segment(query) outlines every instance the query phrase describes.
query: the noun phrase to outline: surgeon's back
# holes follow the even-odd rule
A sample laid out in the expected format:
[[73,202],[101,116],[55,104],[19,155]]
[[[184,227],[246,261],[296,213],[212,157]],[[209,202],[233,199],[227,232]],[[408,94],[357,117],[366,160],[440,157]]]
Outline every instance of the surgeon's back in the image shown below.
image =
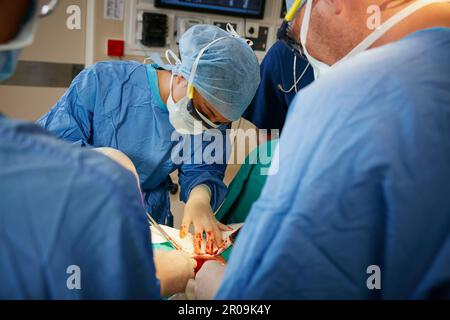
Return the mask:
[[139,198],[134,176],[111,161],[93,152],[77,148],[55,139],[36,125],[12,121],[0,116],[0,299],[159,299],[159,290],[154,271],[148,228]]
[[417,32],[395,43],[365,52],[341,65],[298,94],[280,142],[279,173],[269,178],[260,198],[254,206],[234,249],[218,299],[405,299],[450,298],[450,29],[438,28]]

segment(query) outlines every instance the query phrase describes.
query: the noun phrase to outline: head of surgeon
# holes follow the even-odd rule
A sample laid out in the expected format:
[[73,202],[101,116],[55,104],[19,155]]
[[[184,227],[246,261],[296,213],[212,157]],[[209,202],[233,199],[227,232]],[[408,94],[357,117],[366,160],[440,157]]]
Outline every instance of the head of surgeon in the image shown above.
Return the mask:
[[[352,55],[370,48],[378,47],[391,42],[396,41],[414,32],[431,26],[431,15],[433,24],[439,23],[440,18],[443,25],[447,25],[444,7],[448,7],[448,3],[441,1],[434,6],[429,6],[420,11],[416,11],[413,7],[427,1],[419,0],[286,0],[287,8],[295,8],[295,16],[292,21],[290,36],[298,43],[304,55],[313,66],[316,74],[322,74],[330,67]],[[395,19],[395,23],[390,26],[386,23],[391,18]],[[399,12],[406,13],[403,18],[399,17]],[[426,10],[429,14],[424,14]],[[406,15],[410,19],[405,19]],[[434,0],[428,0],[429,3]]]
[[54,9],[58,4],[58,0],[43,1],[31,0],[18,0],[12,1],[4,0],[0,0],[0,81],[4,80],[13,75],[21,50],[27,46],[32,44],[36,28],[38,17],[44,17],[52,13]]
[[[163,100],[167,101],[170,122],[179,133],[195,134],[199,133],[197,129],[212,129],[239,119],[249,105],[255,94],[260,81],[259,64],[254,52],[247,41],[241,38],[231,28],[226,31],[213,25],[195,25],[182,35],[179,46],[180,59],[170,50],[165,54],[171,64],[161,66],[171,72],[168,83],[168,97],[162,94]],[[195,126],[196,122],[201,124],[199,128]],[[164,82],[162,86],[164,90]]]

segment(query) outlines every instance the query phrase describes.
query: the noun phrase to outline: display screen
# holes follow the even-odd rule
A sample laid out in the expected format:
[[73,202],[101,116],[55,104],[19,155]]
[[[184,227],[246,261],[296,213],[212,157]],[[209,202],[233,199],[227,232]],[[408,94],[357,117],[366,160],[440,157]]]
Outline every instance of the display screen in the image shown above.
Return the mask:
[[184,10],[222,14],[258,19],[262,19],[264,16],[265,0],[155,0],[155,7],[168,8]]

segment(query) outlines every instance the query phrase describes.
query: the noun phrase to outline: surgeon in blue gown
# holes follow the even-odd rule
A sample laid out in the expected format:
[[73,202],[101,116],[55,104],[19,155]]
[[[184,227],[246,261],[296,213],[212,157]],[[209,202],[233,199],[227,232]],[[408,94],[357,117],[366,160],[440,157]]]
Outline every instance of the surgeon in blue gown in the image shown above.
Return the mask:
[[[180,40],[180,62],[173,53],[170,58],[177,60],[175,65],[146,65],[135,62],[101,62],[85,70],[75,79],[65,95],[56,104],[38,123],[62,139],[85,146],[102,147],[112,147],[125,153],[133,162],[139,175],[147,209],[159,223],[171,224],[168,184],[169,174],[178,170],[182,201],[186,202],[182,234],[186,234],[190,224],[194,225],[196,235],[205,232],[212,235],[208,243],[213,239],[218,246],[221,239],[220,231],[225,229],[214,217],[213,212],[220,206],[227,192],[223,179],[226,168],[227,152],[217,152],[222,155],[217,161],[195,161],[195,154],[201,154],[217,135],[206,132],[201,135],[184,135],[181,140],[183,144],[191,142],[191,157],[177,164],[171,154],[180,139],[173,137],[178,121],[184,121],[183,115],[177,114],[178,102],[182,104],[193,67],[199,54],[198,67],[193,75],[194,105],[202,116],[221,126],[215,129],[222,130],[222,150],[226,148],[225,130],[228,124],[239,119],[252,100],[259,83],[259,64],[253,51],[245,40],[233,33],[229,33],[215,26],[198,25],[189,29]],[[200,192],[198,187],[205,187],[208,206],[197,205],[199,197],[191,195]],[[170,106],[168,102],[173,100],[176,105]]]
[[[254,206],[233,250],[222,284],[216,297],[220,299],[409,299],[450,298],[450,55],[450,5],[448,1],[432,2],[428,0],[406,2],[394,9],[380,6],[383,22],[386,14],[397,19],[399,13],[406,13],[403,20],[397,20],[391,30],[384,23],[377,30],[386,32],[374,42],[364,41],[366,34],[357,35],[351,31],[359,19],[366,16],[367,5],[375,1],[317,1],[313,7],[308,0],[302,8],[299,22],[309,36],[302,41],[313,61],[318,80],[299,94],[294,103],[302,106],[292,110],[279,145],[279,162],[272,165],[280,170],[268,179],[261,196]],[[332,42],[333,36],[348,41]],[[347,56],[357,43],[363,44]],[[198,291],[205,284],[197,283]]]
[[[153,257],[147,221],[135,176],[115,162],[96,152],[80,148],[56,139],[51,133],[32,123],[10,120],[0,114],[0,299],[159,299],[161,294],[171,294],[173,289],[183,290],[182,285],[193,275],[195,260],[182,254],[170,255],[162,253],[157,257]],[[36,0],[0,1],[0,79],[4,80],[13,75],[20,50],[32,42],[38,13],[45,14],[52,11],[41,11]],[[169,276],[165,269],[173,271]],[[171,269],[175,263],[179,268]]]
[[[138,189],[133,176],[114,163],[97,154],[60,142],[49,133],[33,124],[12,121],[0,116],[0,180],[1,208],[0,221],[0,299],[159,299],[159,286],[156,280],[148,229],[143,208],[139,200]],[[70,290],[67,285],[69,278],[75,272],[80,272],[80,290]]]
[[[37,122],[62,139],[84,146],[101,147],[112,147],[125,153],[135,164],[141,180],[141,188],[144,193],[147,209],[159,223],[172,225],[168,189],[168,175],[178,168],[171,160],[171,154],[178,141],[171,141],[173,128],[169,122],[169,116],[166,105],[160,97],[159,93],[157,72],[160,67],[156,65],[145,65],[135,62],[102,62],[84,71],[76,78],[67,92],[57,103],[50,112]],[[180,182],[182,187],[181,198],[186,201],[191,189],[200,184],[206,183],[214,193],[212,207],[216,208],[226,193],[226,188],[222,181],[226,166],[224,161],[222,164],[213,164],[209,166],[182,165],[180,172]]]

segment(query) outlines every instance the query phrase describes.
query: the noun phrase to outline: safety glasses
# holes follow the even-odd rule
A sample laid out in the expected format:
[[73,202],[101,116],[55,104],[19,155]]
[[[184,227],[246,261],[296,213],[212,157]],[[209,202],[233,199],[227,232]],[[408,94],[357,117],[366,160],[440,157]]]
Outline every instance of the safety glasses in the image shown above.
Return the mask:
[[193,99],[190,99],[188,104],[187,106],[187,110],[192,117],[196,120],[201,122],[202,124],[207,130],[220,128],[219,127],[223,124],[218,124],[211,121],[194,107]]

